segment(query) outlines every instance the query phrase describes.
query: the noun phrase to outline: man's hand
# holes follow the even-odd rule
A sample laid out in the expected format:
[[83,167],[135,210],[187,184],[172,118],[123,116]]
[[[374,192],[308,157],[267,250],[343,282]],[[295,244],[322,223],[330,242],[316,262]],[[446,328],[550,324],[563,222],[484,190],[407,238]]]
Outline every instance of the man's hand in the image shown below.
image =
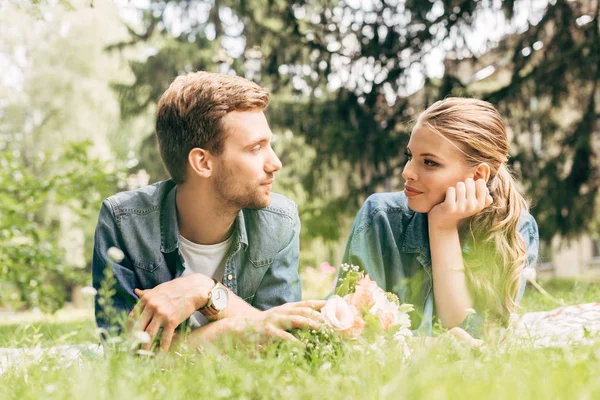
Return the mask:
[[436,228],[448,229],[457,227],[460,220],[470,217],[478,213],[485,208],[492,204],[493,200],[487,188],[486,183],[483,179],[478,179],[477,182],[470,178],[463,182],[458,182],[456,187],[447,188],[445,201],[435,206],[429,211],[428,216],[429,224]]
[[233,333],[242,336],[249,333],[257,335],[260,341],[266,341],[278,338],[283,340],[298,341],[294,336],[286,331],[293,328],[313,329],[318,330],[323,322],[323,318],[320,311],[325,304],[325,300],[309,300],[292,303],[287,303],[253,315],[247,316],[238,316],[231,318],[230,325]]
[[143,350],[149,350],[158,332],[162,326],[161,349],[166,351],[170,348],[175,330],[181,323],[187,319],[199,308],[206,304],[208,294],[214,283],[212,279],[202,274],[194,274],[179,278],[161,284],[152,289],[147,290],[135,289],[135,294],[141,299],[129,315],[132,320],[134,329],[147,332],[151,336],[151,341],[143,346]]

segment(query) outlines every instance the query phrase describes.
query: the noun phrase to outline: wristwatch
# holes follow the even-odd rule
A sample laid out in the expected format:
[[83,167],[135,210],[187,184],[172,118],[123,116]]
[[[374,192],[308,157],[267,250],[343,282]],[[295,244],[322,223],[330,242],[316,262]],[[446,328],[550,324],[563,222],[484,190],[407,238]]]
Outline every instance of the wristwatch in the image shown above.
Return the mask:
[[198,310],[210,321],[218,320],[219,313],[227,307],[229,299],[228,291],[226,287],[213,278],[215,284],[208,294],[208,300],[207,304]]

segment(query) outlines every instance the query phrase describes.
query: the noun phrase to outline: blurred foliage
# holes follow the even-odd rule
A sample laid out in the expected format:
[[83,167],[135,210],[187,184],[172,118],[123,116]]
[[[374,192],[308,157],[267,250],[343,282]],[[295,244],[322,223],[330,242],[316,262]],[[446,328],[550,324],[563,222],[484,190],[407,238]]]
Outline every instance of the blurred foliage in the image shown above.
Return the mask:
[[[594,201],[600,184],[593,135],[598,129],[599,48],[598,3],[561,0],[547,2],[513,1],[500,2],[456,0],[419,1],[379,0],[364,2],[349,0],[284,1],[280,0],[207,0],[151,1],[141,8],[130,2],[128,6],[137,13],[128,40],[114,44],[113,50],[144,42],[155,51],[146,61],[132,63],[136,82],[116,85],[124,114],[135,114],[154,104],[175,75],[199,69],[238,73],[271,88],[275,96],[268,116],[273,125],[302,135],[319,156],[314,158],[302,182],[310,195],[326,201],[307,221],[314,233],[333,240],[345,234],[332,220],[320,227],[326,216],[342,212],[352,215],[364,197],[376,190],[400,190],[402,183],[400,176],[411,121],[429,104],[448,95],[475,96],[489,100],[503,112],[514,135],[514,150],[510,161],[534,203],[533,214],[538,219],[542,238],[549,241],[556,233],[569,237],[587,231],[598,214]],[[489,17],[501,22],[493,28],[507,27],[506,36],[489,39],[481,48],[471,49],[472,37],[489,31]],[[441,79],[427,69],[440,51],[445,56],[445,71]],[[334,174],[342,193],[330,197],[329,181]],[[493,66],[492,76],[483,78],[477,72]],[[565,119],[566,110],[574,114]]]
[[107,172],[107,166],[89,155],[90,142],[71,143],[61,154],[46,152],[32,160],[25,161],[11,150],[0,151],[0,202],[1,206],[0,225],[0,302],[30,307],[38,307],[44,311],[56,311],[64,305],[65,291],[73,285],[84,284],[89,278],[89,272],[74,263],[70,256],[59,243],[62,234],[61,219],[65,213],[74,213],[78,219],[94,219],[100,200],[116,187],[115,175]]
[[120,122],[118,102],[108,83],[118,74],[126,78],[128,71],[117,56],[111,57],[104,50],[105,44],[126,36],[126,30],[121,24],[115,5],[104,1],[99,9],[90,9],[88,1],[70,0],[71,7],[40,1],[33,5],[22,2],[12,7],[7,2],[0,5],[0,162],[0,304],[18,307],[38,307],[45,311],[55,311],[68,299],[72,286],[89,282],[92,238],[101,200],[116,190],[118,181],[124,181],[123,170],[135,138],[135,132],[119,132],[125,125]]

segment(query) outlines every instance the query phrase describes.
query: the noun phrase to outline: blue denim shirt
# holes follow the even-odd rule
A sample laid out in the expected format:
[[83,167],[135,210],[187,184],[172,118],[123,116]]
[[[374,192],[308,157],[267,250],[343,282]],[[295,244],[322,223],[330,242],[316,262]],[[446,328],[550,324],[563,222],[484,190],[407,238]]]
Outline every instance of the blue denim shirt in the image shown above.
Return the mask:
[[[117,194],[106,199],[102,205],[95,234],[92,267],[93,286],[98,290],[103,280],[108,259],[107,252],[110,247],[117,247],[125,253],[125,259],[118,264],[111,264],[116,282],[116,293],[112,299],[118,314],[131,311],[139,298],[133,293],[135,288],[148,289],[181,276],[185,268],[180,251],[176,204],[176,185],[171,179],[135,190]],[[233,242],[227,259],[222,283],[229,289],[251,305],[262,310],[302,299],[298,272],[300,223],[295,202],[273,192],[271,204],[266,208],[240,210],[235,223]],[[99,303],[97,294],[95,308],[97,325],[103,328],[109,327],[102,317],[102,307]]]
[[[402,192],[373,194],[367,199],[356,216],[346,247],[343,262],[360,266],[384,290],[396,293],[402,303],[412,303],[416,309],[410,314],[413,325],[413,333],[423,335],[431,335],[435,309],[434,304],[432,270],[427,219],[427,214],[414,212],[408,207],[406,195]],[[527,265],[533,266],[537,259],[539,243],[537,224],[529,213],[524,212],[521,217],[518,230],[524,240],[527,253]],[[468,316],[461,326],[476,337],[481,335],[484,321],[483,313],[477,312]],[[526,283],[523,278],[518,300],[522,297]],[[463,241],[463,253],[470,252],[469,245]]]

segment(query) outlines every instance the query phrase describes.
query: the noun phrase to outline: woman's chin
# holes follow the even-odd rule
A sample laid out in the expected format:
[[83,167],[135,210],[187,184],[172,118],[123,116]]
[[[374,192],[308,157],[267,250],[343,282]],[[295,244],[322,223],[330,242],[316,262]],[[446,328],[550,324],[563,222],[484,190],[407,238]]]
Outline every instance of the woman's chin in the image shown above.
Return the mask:
[[426,204],[421,204],[413,199],[408,198],[408,206],[412,211],[420,213],[427,213],[430,211],[432,207]]

